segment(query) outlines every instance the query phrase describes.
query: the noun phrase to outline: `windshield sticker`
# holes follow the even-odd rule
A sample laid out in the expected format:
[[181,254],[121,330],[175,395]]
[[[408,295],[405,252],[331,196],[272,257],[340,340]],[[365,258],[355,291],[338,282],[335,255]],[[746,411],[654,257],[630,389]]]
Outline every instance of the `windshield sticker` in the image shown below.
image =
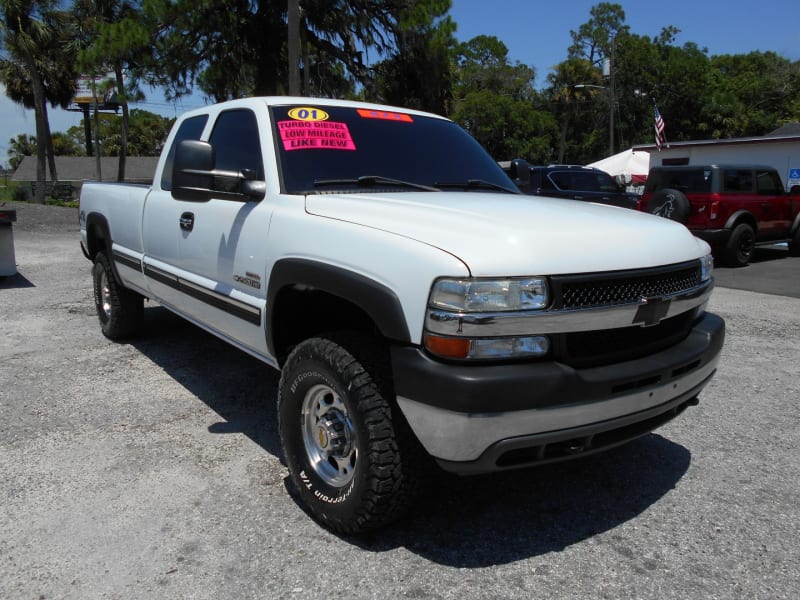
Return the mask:
[[413,121],[412,117],[407,114],[393,112],[389,112],[377,110],[357,109],[357,113],[363,118],[385,120],[412,123]]
[[318,121],[314,122],[294,120],[296,121],[278,121],[278,127],[285,151],[308,149],[327,149],[356,151],[356,147],[352,138],[346,123],[340,122]]
[[291,119],[303,121],[315,122],[328,120],[329,116],[328,113],[320,109],[311,107],[297,107],[288,111],[288,115]]

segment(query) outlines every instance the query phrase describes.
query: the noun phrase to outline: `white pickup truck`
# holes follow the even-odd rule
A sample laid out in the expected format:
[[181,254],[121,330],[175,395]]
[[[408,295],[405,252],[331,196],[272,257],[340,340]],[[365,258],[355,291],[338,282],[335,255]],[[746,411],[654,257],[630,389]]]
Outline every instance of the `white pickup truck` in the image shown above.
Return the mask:
[[697,402],[697,396],[715,372],[724,337],[724,320],[704,310],[713,286],[710,248],[678,223],[636,211],[575,201],[522,195],[491,157],[463,130],[447,119],[412,110],[333,100],[275,97],[232,101],[189,112],[178,119],[168,139],[151,186],[87,183],[79,199],[82,247],[93,268],[96,307],[103,334],[116,340],[143,332],[143,298],[149,298],[282,372],[278,392],[279,429],[285,461],[300,497],[315,518],[335,531],[354,533],[380,527],[401,515],[436,468],[463,474],[530,466],[593,453],[646,434]]

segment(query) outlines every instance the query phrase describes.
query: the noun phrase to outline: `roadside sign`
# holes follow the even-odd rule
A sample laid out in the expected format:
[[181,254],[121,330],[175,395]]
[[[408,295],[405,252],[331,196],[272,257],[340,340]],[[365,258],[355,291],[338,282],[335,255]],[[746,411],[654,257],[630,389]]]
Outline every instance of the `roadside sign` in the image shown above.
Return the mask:
[[788,177],[787,188],[791,191],[792,187],[800,185],[800,168],[790,168]]

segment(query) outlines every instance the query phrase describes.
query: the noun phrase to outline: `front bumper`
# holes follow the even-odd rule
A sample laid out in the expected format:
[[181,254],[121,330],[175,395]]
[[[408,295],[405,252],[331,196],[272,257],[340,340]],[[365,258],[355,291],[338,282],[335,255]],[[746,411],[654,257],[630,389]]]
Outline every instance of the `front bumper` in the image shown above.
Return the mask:
[[[647,433],[679,412],[694,399],[715,372],[725,333],[724,321],[716,315],[703,313],[684,340],[664,350],[636,359],[603,366],[578,369],[556,362],[525,363],[505,365],[461,365],[445,364],[431,358],[418,348],[396,347],[392,349],[393,372],[398,403],[411,427],[426,450],[447,470],[458,472],[483,472],[567,458],[576,454],[599,450]],[[552,452],[560,444],[565,452]]]

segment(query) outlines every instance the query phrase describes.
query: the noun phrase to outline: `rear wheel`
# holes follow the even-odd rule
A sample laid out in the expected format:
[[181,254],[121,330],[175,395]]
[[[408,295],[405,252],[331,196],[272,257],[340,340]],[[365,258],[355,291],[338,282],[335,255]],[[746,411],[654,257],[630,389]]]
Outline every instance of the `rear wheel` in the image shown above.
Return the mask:
[[109,261],[105,253],[99,252],[96,256],[92,271],[95,303],[102,332],[108,338],[114,340],[124,339],[133,335],[140,329],[143,318],[143,297],[139,294],[127,289],[116,281]]
[[729,239],[722,252],[721,257],[723,263],[729,266],[740,267],[746,266],[749,262],[753,254],[755,242],[755,233],[752,227],[745,223],[739,223],[733,230]]
[[358,533],[386,525],[403,514],[421,488],[419,476],[423,465],[416,462],[419,457],[399,415],[395,415],[381,387],[382,374],[364,360],[363,348],[346,347],[330,339],[312,338],[301,343],[290,354],[283,368],[279,388],[278,407],[279,425],[284,456],[299,497],[313,517],[332,530],[343,533]]

